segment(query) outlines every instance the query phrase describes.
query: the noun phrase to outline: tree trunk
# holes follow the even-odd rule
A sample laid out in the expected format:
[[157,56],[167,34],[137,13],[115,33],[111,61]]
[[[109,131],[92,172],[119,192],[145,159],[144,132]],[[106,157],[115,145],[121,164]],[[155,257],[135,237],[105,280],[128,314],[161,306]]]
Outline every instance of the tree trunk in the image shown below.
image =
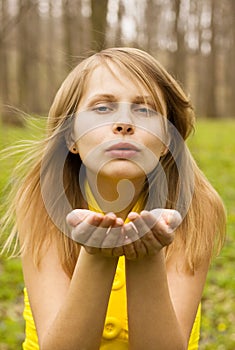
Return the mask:
[[[41,114],[41,103],[40,99],[41,93],[41,87],[42,81],[40,73],[40,69],[41,61],[40,63],[41,53],[41,34],[40,17],[39,17],[37,0],[30,0],[28,6],[29,6],[29,10],[26,17],[27,25],[28,38],[29,42],[28,47],[27,64],[29,72],[28,74],[29,82],[29,87],[28,97],[29,99],[28,104],[30,109],[30,113]],[[33,30],[30,28],[34,28]]]
[[115,46],[122,46],[122,19],[125,11],[125,7],[122,0],[119,0],[118,14],[118,18],[117,27],[115,35]]
[[181,0],[176,0],[174,1],[175,9],[175,33],[176,37],[177,49],[175,53],[173,53],[174,61],[174,66],[173,70],[175,73],[176,79],[185,86],[186,84],[186,75],[187,69],[186,65],[187,61],[187,54],[185,46],[185,34],[182,21],[181,20]]
[[235,117],[235,97],[234,99],[235,93],[235,41],[235,1],[231,0],[229,4],[231,8],[230,12],[231,20],[230,44],[227,63],[226,67],[227,87],[226,85],[227,94],[228,108],[227,113],[229,117]]
[[[63,36],[64,38],[63,43],[63,47],[66,54],[66,58],[70,58],[68,59],[70,60],[73,54],[72,42],[71,23],[71,16],[70,14],[71,10],[70,8],[71,4],[71,0],[63,0],[62,3],[63,15],[62,13],[63,27]],[[71,69],[70,64],[68,66],[68,61],[66,65],[67,67],[67,71],[69,71]]]
[[145,41],[146,43],[144,47],[146,51],[150,53],[151,54],[156,43],[155,41],[156,29],[157,31],[156,24],[158,19],[157,17],[159,13],[157,11],[156,6],[156,2],[153,0],[150,0],[146,2],[145,19],[146,26],[145,24],[146,29],[145,34],[146,39]]
[[210,41],[211,48],[210,52],[207,58],[207,72],[205,72],[206,80],[206,87],[205,91],[206,97],[206,101],[205,99],[206,104],[205,106],[206,116],[210,118],[218,118],[217,90],[217,62],[218,54],[216,40],[216,25],[215,14],[216,6],[218,6],[217,0],[211,0],[211,43]]
[[29,33],[28,28],[27,22],[24,16],[25,13],[24,8],[30,6],[29,0],[18,0],[18,19],[19,23],[18,26],[17,41],[18,49],[17,47],[18,61],[18,77],[17,81],[18,85],[18,105],[24,109],[28,106],[29,102],[29,70],[28,68],[30,51],[28,33]]
[[92,45],[91,45],[93,50],[98,51],[104,48],[106,44],[106,21],[108,4],[108,0],[91,0],[91,6],[92,12],[91,16],[92,30],[92,35],[93,39],[92,41]]
[[3,31],[6,23],[8,19],[8,5],[7,1],[3,0],[2,0],[0,4],[0,50],[1,54],[0,65],[0,105],[8,103],[8,99],[9,95],[8,94],[9,90],[8,81],[8,64],[7,49],[7,45],[4,36]]

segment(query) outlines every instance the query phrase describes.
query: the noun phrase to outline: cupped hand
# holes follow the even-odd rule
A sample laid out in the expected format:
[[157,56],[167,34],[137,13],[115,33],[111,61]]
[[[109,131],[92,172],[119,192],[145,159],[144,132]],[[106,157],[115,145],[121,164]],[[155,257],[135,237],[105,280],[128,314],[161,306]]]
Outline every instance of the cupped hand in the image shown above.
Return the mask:
[[173,242],[175,229],[181,224],[182,220],[181,216],[177,211],[168,209],[155,209],[151,211],[143,211],[139,214],[133,212],[128,215],[129,223],[124,224],[123,220],[119,218],[113,213],[109,213],[105,215],[88,210],[82,209],[76,209],[67,216],[67,221],[71,228],[71,238],[81,244],[89,254],[99,254],[108,257],[118,257],[122,255],[131,260],[140,259],[146,256],[151,256]]
[[[71,228],[71,238],[77,242],[82,245],[89,254],[99,254],[110,257],[114,256],[113,253],[113,248],[116,247],[122,236],[123,226],[123,220],[119,218],[113,213],[108,213],[104,215],[103,214],[94,212],[89,210],[81,209],[77,209],[69,213],[66,219]],[[121,250],[119,255],[123,255],[123,250]]]
[[124,253],[127,259],[133,260],[142,258],[146,256],[151,256],[164,247],[170,245],[173,241],[175,236],[174,232],[181,223],[182,221],[181,215],[176,210],[164,209],[155,209],[151,211],[143,211],[139,214],[133,212],[128,215],[129,223],[124,225],[124,234],[125,238]]

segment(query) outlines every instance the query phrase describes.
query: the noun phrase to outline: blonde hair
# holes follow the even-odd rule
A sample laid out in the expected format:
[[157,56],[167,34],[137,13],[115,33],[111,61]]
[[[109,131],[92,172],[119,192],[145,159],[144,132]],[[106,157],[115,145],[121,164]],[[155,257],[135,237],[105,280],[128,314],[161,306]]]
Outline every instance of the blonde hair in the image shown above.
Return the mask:
[[[95,54],[78,64],[65,80],[56,95],[48,115],[47,130],[47,137],[42,142],[35,144],[30,163],[27,158],[22,166],[25,170],[28,163],[26,176],[22,180],[13,190],[14,196],[5,217],[5,226],[14,225],[3,249],[9,249],[15,240],[15,247],[20,243],[20,254],[24,254],[29,249],[32,253],[36,264],[39,264],[43,250],[47,248],[51,241],[56,239],[62,266],[68,275],[72,275],[80,249],[80,245],[61,232],[59,225],[55,224],[47,212],[41,191],[41,178],[43,172],[45,188],[44,192],[50,191],[50,186],[58,175],[56,154],[64,154],[65,162],[62,177],[67,199],[72,208],[84,207],[84,202],[77,175],[82,163],[79,155],[75,155],[68,151],[68,147],[73,141],[71,136],[72,118],[77,109],[90,75],[98,65],[105,65],[110,68],[110,63],[114,64],[147,89],[153,97],[157,109],[162,113],[162,103],[156,88],[160,88],[167,108],[167,117],[169,121],[178,131],[184,141],[193,130],[194,122],[194,112],[190,101],[180,86],[154,58],[145,52],[134,48],[110,48]],[[185,167],[185,182],[183,189],[183,201],[189,207],[181,225],[178,229],[175,240],[168,248],[166,254],[167,260],[175,249],[185,251],[187,268],[192,272],[203,262],[204,258],[212,255],[213,250],[219,251],[224,241],[225,227],[225,211],[221,199],[200,170],[190,154],[187,158],[188,166]],[[168,199],[165,207],[175,208],[179,194],[179,174],[176,162],[185,160],[182,156],[182,149],[176,153],[177,160],[168,152],[160,161],[168,183]],[[149,210],[161,204],[161,194],[157,195],[158,189],[156,171],[150,175],[151,193],[147,191],[149,198]],[[53,207],[57,217],[65,218],[67,208],[59,192],[52,197]],[[192,193],[187,173],[191,169],[193,173],[194,188]],[[177,145],[173,144],[172,148],[176,149]],[[208,211],[211,215],[208,221]],[[158,203],[156,197],[160,198]]]

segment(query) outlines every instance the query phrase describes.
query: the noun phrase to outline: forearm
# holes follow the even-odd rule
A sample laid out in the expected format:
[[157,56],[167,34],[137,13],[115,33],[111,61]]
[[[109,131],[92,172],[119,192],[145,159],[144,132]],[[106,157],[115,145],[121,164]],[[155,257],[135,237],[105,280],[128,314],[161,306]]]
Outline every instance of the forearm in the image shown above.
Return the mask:
[[131,350],[156,350],[156,348],[160,350],[184,350],[187,348],[186,343],[182,335],[171,300],[168,287],[164,256],[162,250],[151,257],[147,257],[138,261],[126,260],[127,295],[128,304],[129,336]]
[[108,303],[113,280],[116,271],[117,259],[112,259],[88,254],[83,250],[78,260],[65,301],[48,331],[43,337],[41,345],[42,350],[49,350],[53,349],[62,350],[77,350],[81,349],[92,350],[99,349],[105,318]]

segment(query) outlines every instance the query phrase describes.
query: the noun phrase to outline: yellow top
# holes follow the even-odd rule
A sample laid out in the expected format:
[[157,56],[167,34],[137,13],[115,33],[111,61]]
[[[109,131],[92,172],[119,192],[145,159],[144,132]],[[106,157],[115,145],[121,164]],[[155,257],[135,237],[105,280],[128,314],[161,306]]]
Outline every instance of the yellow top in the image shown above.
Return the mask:
[[[127,309],[125,274],[125,259],[122,255],[119,259],[113,284],[108,307],[101,344],[100,350],[128,350],[128,332]],[[26,323],[26,337],[23,346],[23,350],[39,350],[37,334],[31,310],[26,288],[24,290],[24,297],[25,307],[23,315]],[[188,350],[198,350],[198,346],[200,334],[201,310],[201,304],[199,306],[192,331],[189,343]],[[89,209],[95,209],[95,211],[100,211],[89,188],[86,188],[87,199],[89,204]],[[141,198],[133,209],[133,211],[140,212],[143,202],[143,198]]]
[[[105,323],[101,344],[100,350],[128,350],[128,324],[127,319],[126,296],[125,273],[125,261],[124,257],[120,257],[116,271],[109,302]],[[26,337],[23,346],[23,350],[39,350],[37,334],[33,318],[31,311],[26,288],[25,287],[24,292],[25,299],[24,317],[26,324]],[[188,350],[198,350],[198,345],[200,333],[201,306],[200,304],[191,334]]]

